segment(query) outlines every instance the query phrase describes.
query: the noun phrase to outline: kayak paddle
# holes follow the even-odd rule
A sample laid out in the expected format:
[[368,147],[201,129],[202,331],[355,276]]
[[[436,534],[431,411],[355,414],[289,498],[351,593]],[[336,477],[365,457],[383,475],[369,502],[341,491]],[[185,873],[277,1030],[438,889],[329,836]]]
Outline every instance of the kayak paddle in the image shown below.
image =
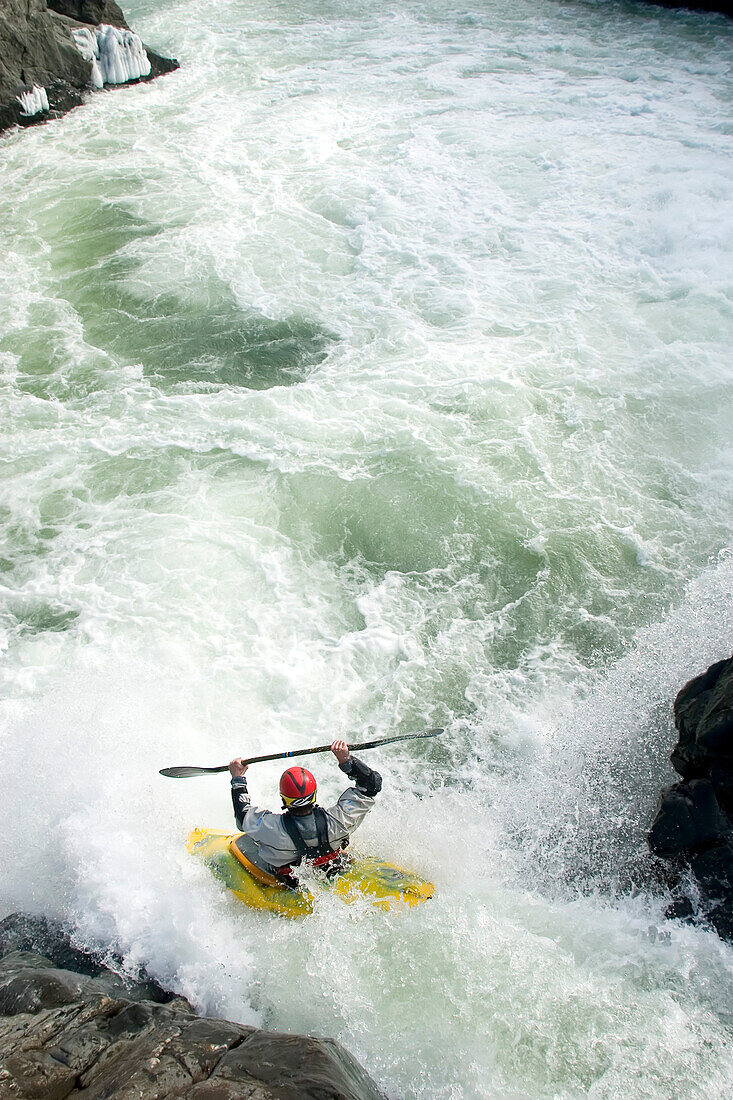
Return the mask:
[[[433,737],[444,733],[444,728],[431,728],[420,732],[375,740],[349,746],[350,750],[363,750],[390,743],[412,739]],[[193,777],[229,771],[229,764],[210,768],[185,766],[160,769],[160,774],[167,777],[178,778]],[[246,759],[242,762],[247,765],[254,763],[326,752],[332,750],[330,745],[259,756]]]

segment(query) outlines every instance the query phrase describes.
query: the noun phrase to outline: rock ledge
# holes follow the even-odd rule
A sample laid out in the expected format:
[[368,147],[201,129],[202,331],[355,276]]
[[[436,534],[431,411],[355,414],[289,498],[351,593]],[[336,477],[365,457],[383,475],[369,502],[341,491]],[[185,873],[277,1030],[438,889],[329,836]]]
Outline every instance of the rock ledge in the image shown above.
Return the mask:
[[115,85],[149,80],[178,68],[178,61],[161,56],[139,42],[127,25],[124,15],[114,0],[2,0],[0,7],[0,132],[16,125],[30,125],[60,116],[83,102],[85,94],[95,82],[95,66],[93,60],[84,56],[78,44],[80,34],[92,41],[98,29],[105,27],[114,28],[114,36],[121,40],[121,54],[134,44],[146,64],[129,78],[115,76],[108,84]]
[[[45,922],[17,915],[0,922],[0,1097],[4,1100],[63,1100],[67,1097],[157,1100],[183,1096],[198,1100],[384,1100],[383,1096],[355,1059],[334,1040],[269,1032],[218,1019],[197,1017],[188,1002],[146,982],[128,983],[98,962],[75,949],[61,931]],[[60,967],[47,955],[26,948],[34,941],[68,965]],[[84,972],[68,968],[73,963],[82,967]]]

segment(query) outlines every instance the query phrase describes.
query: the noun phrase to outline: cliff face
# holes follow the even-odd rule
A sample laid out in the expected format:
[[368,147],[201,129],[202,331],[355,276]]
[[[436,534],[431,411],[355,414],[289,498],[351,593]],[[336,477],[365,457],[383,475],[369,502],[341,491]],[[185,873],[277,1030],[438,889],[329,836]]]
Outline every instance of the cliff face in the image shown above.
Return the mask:
[[150,1100],[178,1097],[225,1100],[385,1100],[356,1060],[334,1040],[268,1032],[222,1020],[198,1017],[184,998],[168,996],[154,982],[128,982],[77,949],[58,928],[38,919],[16,915],[0,924],[0,1097],[51,1100],[79,1097],[97,1100],[112,1096]]
[[[114,0],[2,0],[0,7],[0,132],[17,124],[26,125],[56,117],[82,103],[84,93],[92,86],[101,87],[97,72],[105,70],[105,62],[123,59],[122,67],[107,63],[108,83],[119,83],[153,78],[178,67],[177,61],[162,57],[140,43],[127,26],[124,15]],[[136,69],[126,62],[127,57],[143,59]]]

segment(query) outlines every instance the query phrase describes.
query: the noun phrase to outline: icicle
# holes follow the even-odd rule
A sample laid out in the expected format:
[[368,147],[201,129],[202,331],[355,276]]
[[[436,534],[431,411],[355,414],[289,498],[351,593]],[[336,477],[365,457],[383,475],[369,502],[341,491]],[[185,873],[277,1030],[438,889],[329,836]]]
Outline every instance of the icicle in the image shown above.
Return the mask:
[[96,32],[88,28],[77,28],[72,31],[72,37],[84,60],[92,62],[92,71],[90,80],[91,86],[97,89],[101,89],[105,83],[99,64],[99,51]]
[[31,117],[43,111],[48,111],[50,108],[47,93],[44,87],[33,85],[32,90],[27,92],[22,93],[16,97],[21,106],[21,114],[25,117]]
[[128,30],[124,30],[107,25],[100,25],[97,32],[100,62],[105,83],[119,84],[148,75],[151,70],[151,65],[139,36]]
[[92,63],[91,85],[99,89],[105,84],[121,84],[150,74],[151,64],[139,36],[130,31],[101,23],[94,31],[88,28],[77,28],[72,33],[73,39],[83,57]]

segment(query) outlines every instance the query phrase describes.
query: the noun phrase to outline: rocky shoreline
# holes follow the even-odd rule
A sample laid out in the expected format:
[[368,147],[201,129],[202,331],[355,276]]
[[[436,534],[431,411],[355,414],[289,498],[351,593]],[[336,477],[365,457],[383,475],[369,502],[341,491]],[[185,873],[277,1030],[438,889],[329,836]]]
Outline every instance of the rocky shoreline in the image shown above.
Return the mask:
[[124,979],[97,958],[75,948],[62,929],[42,919],[16,914],[0,922],[0,1099],[64,1100],[69,1097],[157,1100],[181,1096],[203,1100],[385,1100],[381,1092],[349,1052],[332,1039],[269,1032],[223,1020],[197,1016],[187,1000],[167,993],[144,975],[137,982]]
[[4,0],[0,9],[0,132],[17,125],[26,126],[57,118],[84,102],[86,95],[94,89],[151,80],[180,67],[175,59],[163,57],[143,44],[128,26],[123,13],[114,0]]

